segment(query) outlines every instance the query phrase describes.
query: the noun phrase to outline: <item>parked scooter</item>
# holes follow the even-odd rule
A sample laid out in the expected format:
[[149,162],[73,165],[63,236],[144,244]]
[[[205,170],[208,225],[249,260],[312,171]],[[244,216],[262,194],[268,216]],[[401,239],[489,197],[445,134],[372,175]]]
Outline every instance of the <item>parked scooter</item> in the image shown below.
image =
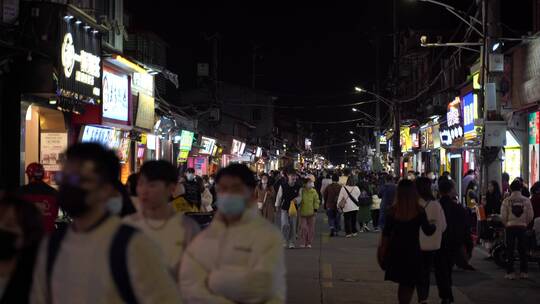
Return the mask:
[[[540,241],[537,237],[537,233],[532,229],[527,230],[527,234],[529,242],[528,250],[527,254],[529,262],[536,263],[540,266]],[[491,253],[495,263],[501,267],[506,267],[508,263],[507,250],[506,244],[504,240],[504,233],[503,237],[494,244]],[[539,229],[540,225],[540,218],[535,219],[535,229]],[[519,260],[519,254],[515,253],[514,256],[516,260]]]

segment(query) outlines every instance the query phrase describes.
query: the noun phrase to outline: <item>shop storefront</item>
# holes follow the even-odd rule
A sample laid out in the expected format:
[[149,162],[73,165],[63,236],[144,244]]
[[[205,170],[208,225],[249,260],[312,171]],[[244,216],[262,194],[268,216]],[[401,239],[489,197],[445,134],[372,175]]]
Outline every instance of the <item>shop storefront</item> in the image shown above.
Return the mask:
[[[38,162],[43,164],[46,170],[45,181],[54,186],[54,176],[60,169],[60,164],[64,156],[64,152],[70,143],[76,142],[77,136],[77,130],[73,128],[70,122],[82,116],[90,116],[95,112],[99,112],[102,86],[101,81],[102,70],[101,61],[101,36],[99,29],[93,28],[94,22],[88,16],[72,10],[69,6],[32,4],[28,3],[21,11],[24,11],[39,7],[48,20],[47,26],[57,30],[45,41],[40,41],[40,47],[50,59],[36,59],[25,68],[27,77],[22,84],[22,92],[32,92],[21,94],[21,108],[20,183],[26,183],[24,171],[26,166],[33,162]],[[46,21],[40,17],[34,20],[32,24],[39,24]]]

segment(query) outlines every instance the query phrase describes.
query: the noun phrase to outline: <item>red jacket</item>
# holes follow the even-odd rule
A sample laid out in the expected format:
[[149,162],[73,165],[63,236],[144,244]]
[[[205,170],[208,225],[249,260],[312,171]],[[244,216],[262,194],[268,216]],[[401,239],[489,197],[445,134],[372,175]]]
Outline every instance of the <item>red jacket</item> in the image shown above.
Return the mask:
[[43,220],[44,228],[47,233],[53,232],[55,229],[55,222],[58,216],[58,212],[59,210],[57,200],[58,191],[42,181],[40,182],[33,182],[21,187],[19,193],[24,200],[34,203],[43,214]]

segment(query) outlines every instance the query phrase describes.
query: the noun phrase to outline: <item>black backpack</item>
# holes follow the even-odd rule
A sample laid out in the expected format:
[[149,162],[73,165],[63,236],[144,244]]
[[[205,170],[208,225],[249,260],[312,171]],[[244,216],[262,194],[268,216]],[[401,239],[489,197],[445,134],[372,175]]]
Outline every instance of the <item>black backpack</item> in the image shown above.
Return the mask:
[[524,213],[524,207],[523,203],[519,202],[510,201],[511,206],[511,210],[512,214],[518,218]]
[[[139,233],[137,229],[128,225],[123,224],[118,229],[113,237],[109,251],[109,263],[114,283],[122,299],[126,303],[134,304],[138,303],[131,283],[127,265],[127,247],[131,238],[135,233]],[[48,292],[48,303],[52,303],[51,277],[55,261],[59,252],[61,245],[67,231],[67,226],[65,228],[55,231],[51,236],[48,242],[46,264],[46,281]]]

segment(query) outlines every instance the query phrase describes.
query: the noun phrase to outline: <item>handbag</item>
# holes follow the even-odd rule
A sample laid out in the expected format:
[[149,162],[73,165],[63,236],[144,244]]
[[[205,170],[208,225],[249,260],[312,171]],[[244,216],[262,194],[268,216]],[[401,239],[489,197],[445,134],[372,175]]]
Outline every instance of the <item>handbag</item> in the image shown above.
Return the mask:
[[288,213],[290,217],[296,217],[297,215],[297,210],[295,202],[295,200],[291,200],[289,210],[288,208]]

